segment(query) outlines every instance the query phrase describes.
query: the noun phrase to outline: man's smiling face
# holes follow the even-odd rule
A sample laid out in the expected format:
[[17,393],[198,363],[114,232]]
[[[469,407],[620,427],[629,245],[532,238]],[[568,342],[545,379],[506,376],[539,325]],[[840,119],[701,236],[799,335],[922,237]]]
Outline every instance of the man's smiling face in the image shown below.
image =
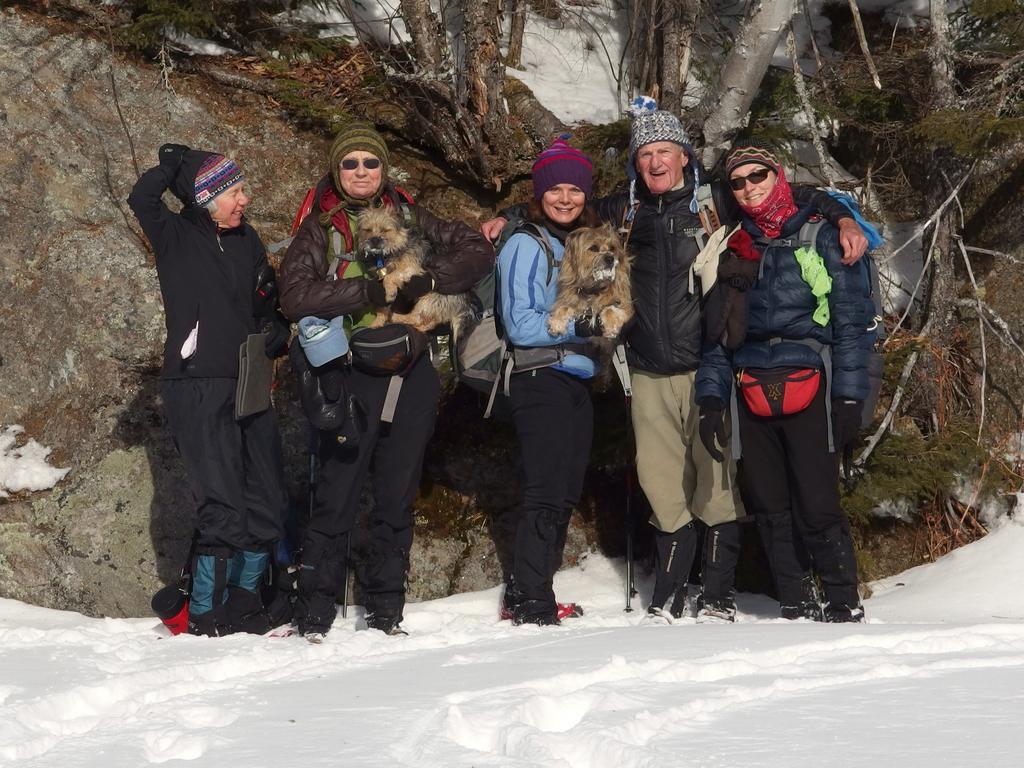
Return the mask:
[[652,194],[659,195],[669,191],[677,186],[683,180],[683,170],[687,164],[688,157],[679,144],[667,141],[662,141],[644,145],[638,149],[635,160],[637,171]]

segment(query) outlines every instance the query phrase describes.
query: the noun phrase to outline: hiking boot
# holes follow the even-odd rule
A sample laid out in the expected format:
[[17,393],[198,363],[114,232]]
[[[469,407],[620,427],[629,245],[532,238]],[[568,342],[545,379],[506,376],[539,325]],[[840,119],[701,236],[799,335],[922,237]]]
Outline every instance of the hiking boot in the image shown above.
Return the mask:
[[695,599],[691,600],[689,596],[689,589],[687,584],[683,584],[676,592],[673,598],[669,611],[670,615],[675,619],[696,617],[696,612]]
[[731,597],[709,600],[702,600],[697,613],[697,623],[730,623],[735,621],[736,611],[735,601]]
[[557,616],[553,616],[549,614],[527,614],[525,615],[516,615],[512,621],[513,625],[518,626],[530,624],[540,626],[556,626],[560,625],[560,621]]
[[823,612],[821,594],[815,578],[809,573],[802,578],[799,587],[799,598],[787,600],[780,599],[780,615],[782,619],[793,620],[806,619],[811,621],[820,622],[825,620]]
[[399,636],[408,635],[408,633],[400,627],[401,617],[390,616],[374,614],[367,614],[365,618],[368,629],[372,629],[380,631],[389,636]]
[[213,610],[202,614],[194,614],[190,613],[188,620],[187,630],[190,635],[216,637],[225,634],[222,627],[218,627]]
[[[504,590],[499,608],[499,621],[514,620],[516,606],[522,601],[522,597],[511,583],[507,583]],[[582,606],[573,602],[561,603],[556,603],[556,616],[559,621],[569,618],[577,618],[585,615]]]
[[857,605],[852,608],[846,605],[838,605],[826,604],[824,607],[824,621],[831,623],[863,623],[865,620],[865,613],[862,605]]
[[686,584],[696,552],[697,534],[692,522],[671,533],[655,531],[656,564],[655,573],[655,584],[650,605],[660,608]]
[[543,626],[556,625],[560,623],[557,613],[557,609],[552,610],[549,602],[540,600],[526,599],[519,602],[515,607],[512,621],[514,625],[532,624]]
[[816,622],[821,622],[825,620],[823,613],[821,603],[811,600],[792,605],[780,604],[780,617],[787,620],[794,620],[805,619]]

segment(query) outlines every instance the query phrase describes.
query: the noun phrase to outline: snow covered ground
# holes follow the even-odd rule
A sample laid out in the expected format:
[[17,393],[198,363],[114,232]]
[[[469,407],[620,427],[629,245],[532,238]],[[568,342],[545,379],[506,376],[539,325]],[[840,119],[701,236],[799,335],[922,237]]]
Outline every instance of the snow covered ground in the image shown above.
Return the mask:
[[987,537],[939,561],[877,584],[866,625],[826,625],[775,620],[776,603],[762,596],[740,595],[741,619],[734,625],[651,625],[621,611],[621,563],[594,556],[557,578],[558,594],[584,602],[588,615],[557,628],[517,628],[496,621],[497,589],[409,606],[405,639],[359,630],[359,618],[340,619],[324,644],[314,647],[298,637],[171,638],[155,619],[101,620],[0,600],[0,765],[117,768],[193,759],[222,768],[276,766],[549,766],[637,768],[671,766],[1020,766],[1024,760],[1024,739],[1017,730],[1024,702],[1024,525],[1009,520]]

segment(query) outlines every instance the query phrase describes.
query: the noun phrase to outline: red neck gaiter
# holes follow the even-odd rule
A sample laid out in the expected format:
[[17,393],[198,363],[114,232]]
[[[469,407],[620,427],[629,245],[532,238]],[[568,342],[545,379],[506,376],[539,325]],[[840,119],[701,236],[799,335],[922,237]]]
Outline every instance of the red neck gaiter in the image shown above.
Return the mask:
[[770,238],[778,237],[786,220],[798,212],[790,186],[781,167],[774,167],[777,174],[777,181],[772,191],[761,204],[751,207],[740,204],[741,209],[749,216],[763,233]]

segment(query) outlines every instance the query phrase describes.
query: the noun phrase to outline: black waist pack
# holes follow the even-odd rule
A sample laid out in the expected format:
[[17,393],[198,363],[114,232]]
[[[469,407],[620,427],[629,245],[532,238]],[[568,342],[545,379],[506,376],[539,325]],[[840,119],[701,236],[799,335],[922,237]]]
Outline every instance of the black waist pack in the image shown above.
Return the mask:
[[367,419],[365,409],[358,398],[346,390],[347,363],[340,359],[318,368],[311,366],[300,344],[292,344],[289,351],[290,361],[298,379],[300,398],[303,411],[313,427],[322,432],[334,434],[338,442],[347,446],[357,446],[367,427]]
[[362,328],[353,332],[350,339],[350,349],[353,366],[361,372],[377,376],[404,376],[409,372],[427,348],[429,341],[424,333],[410,326],[398,323],[389,323],[377,328]]

